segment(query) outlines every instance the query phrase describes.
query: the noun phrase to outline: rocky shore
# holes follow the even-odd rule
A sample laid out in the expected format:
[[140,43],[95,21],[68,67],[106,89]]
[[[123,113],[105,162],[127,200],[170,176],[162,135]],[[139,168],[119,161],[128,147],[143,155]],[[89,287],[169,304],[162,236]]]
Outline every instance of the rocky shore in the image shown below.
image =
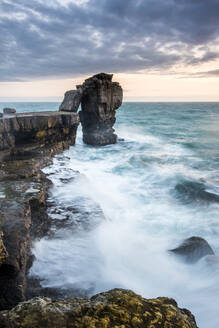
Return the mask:
[[0,288],[1,292],[0,297],[0,309],[7,309],[26,299],[27,287],[27,281],[26,276],[32,262],[31,247],[33,239],[44,236],[50,225],[47,214],[46,203],[48,189],[50,185],[50,181],[46,178],[41,169],[50,163],[54,155],[61,152],[66,149],[75,142],[77,127],[79,123],[79,119],[77,114],[71,113],[48,112],[46,113],[22,114],[10,116],[0,120],[0,201]]
[[[17,114],[13,111],[7,110],[0,118],[0,328],[12,327],[17,328],[54,327],[58,328],[65,327],[129,328],[133,327],[164,328],[197,328],[196,323],[192,314],[187,310],[179,308],[174,300],[163,297],[155,299],[145,299],[131,291],[118,289],[96,295],[89,299],[83,298],[72,298],[60,300],[43,297],[40,289],[39,282],[36,282],[37,297],[32,298],[31,290],[33,281],[28,279],[27,275],[34,259],[31,252],[31,248],[35,239],[44,237],[49,231],[52,224],[48,215],[47,202],[48,194],[51,182],[41,170],[51,162],[53,157],[75,143],[77,128],[81,119],[83,131],[83,139],[85,143],[95,145],[104,145],[116,142],[117,137],[114,133],[113,127],[116,110],[122,103],[122,90],[118,83],[112,81],[112,75],[100,73],[87,80],[76,90],[67,92],[58,112],[25,113]],[[80,121],[77,111],[81,103]]]

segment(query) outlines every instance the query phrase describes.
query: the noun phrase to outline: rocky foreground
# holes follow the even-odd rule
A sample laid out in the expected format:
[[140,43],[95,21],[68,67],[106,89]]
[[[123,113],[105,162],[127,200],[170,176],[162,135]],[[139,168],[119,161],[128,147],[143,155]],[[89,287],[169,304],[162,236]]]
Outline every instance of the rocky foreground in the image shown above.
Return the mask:
[[79,299],[75,298],[57,302],[53,302],[48,298],[41,298],[37,297],[25,302],[21,303],[13,309],[9,311],[4,311],[0,313],[0,328],[6,327],[17,328],[36,328],[40,327],[49,328],[138,328],[197,328],[194,316],[188,310],[179,308],[173,299],[162,297],[155,299],[146,299],[128,290],[115,289],[110,291],[93,296],[90,300],[86,299]]

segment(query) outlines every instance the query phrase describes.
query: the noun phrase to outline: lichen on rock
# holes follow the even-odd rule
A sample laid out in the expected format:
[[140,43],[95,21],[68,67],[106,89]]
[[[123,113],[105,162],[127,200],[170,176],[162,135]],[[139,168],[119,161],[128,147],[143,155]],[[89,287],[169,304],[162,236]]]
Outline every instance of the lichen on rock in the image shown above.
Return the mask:
[[0,233],[0,267],[3,262],[4,264],[4,262],[8,255],[4,244],[3,241],[2,236],[3,238],[3,234],[1,230]]
[[194,316],[187,310],[178,308],[177,303],[172,299],[162,297],[155,299],[146,299],[129,290],[116,289],[93,296],[90,300],[84,299],[79,299],[75,298],[57,302],[53,302],[48,298],[41,298],[37,297],[26,302],[21,303],[10,311],[5,311],[1,313],[8,325],[12,324],[16,327],[25,328],[36,328],[40,327],[49,328],[125,328],[197,328]]

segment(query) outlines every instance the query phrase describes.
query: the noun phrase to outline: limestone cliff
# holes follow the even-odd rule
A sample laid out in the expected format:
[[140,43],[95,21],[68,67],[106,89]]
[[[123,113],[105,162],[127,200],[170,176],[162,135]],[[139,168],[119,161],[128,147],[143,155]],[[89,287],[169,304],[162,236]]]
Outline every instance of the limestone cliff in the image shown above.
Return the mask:
[[51,182],[47,180],[41,169],[50,163],[52,156],[68,148],[70,145],[75,143],[76,132],[79,121],[78,115],[73,113],[62,113],[56,112],[42,113],[22,114],[17,114],[3,117],[0,121],[0,232],[4,232],[0,236],[0,309],[7,309],[12,307],[26,299],[26,291],[27,283],[26,276],[32,260],[31,251],[32,240],[37,237],[42,237],[47,231],[50,225],[46,209],[47,191]]

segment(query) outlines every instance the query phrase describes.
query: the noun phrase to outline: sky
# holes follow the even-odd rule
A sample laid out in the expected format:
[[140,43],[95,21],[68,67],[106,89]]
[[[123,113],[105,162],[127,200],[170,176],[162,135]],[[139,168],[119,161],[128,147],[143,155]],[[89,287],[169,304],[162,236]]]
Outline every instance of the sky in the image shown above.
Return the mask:
[[124,97],[126,101],[219,101],[219,0],[30,0],[0,0],[0,101],[21,100],[61,100],[66,90],[74,89],[77,84],[81,84],[85,78],[99,72],[114,73],[114,81],[119,81],[124,89]]

